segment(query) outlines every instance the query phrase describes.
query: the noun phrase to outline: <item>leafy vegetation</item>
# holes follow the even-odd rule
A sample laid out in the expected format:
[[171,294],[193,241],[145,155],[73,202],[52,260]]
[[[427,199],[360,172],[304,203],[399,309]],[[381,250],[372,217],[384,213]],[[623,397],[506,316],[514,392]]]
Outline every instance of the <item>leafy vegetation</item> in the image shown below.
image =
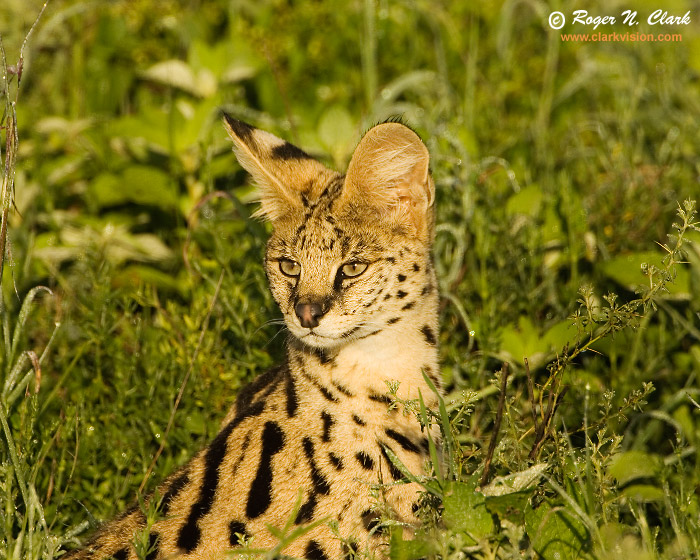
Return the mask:
[[[251,190],[228,145],[218,118],[222,109],[299,144],[329,164],[342,169],[365,127],[398,113],[427,140],[433,159],[439,217],[435,255],[441,281],[442,371],[448,390],[439,411],[397,401],[425,423],[438,422],[445,436],[446,470],[424,480],[423,532],[408,541],[391,521],[391,558],[700,558],[700,454],[700,235],[695,200],[700,199],[700,35],[696,26],[677,28],[683,42],[565,42],[546,23],[552,7],[536,0],[477,3],[420,0],[329,2],[158,0],[52,0],[22,51],[24,40],[43,4],[37,0],[4,0],[0,5],[2,52],[2,269],[0,364],[0,558],[55,558],[80,541],[95,524],[126,508],[211,438],[240,386],[281,358],[282,329],[260,266],[266,226],[249,219]],[[690,1],[678,0],[667,10],[681,15],[692,8]],[[611,15],[608,4],[593,2],[588,13]],[[659,7],[640,0],[639,13]]]

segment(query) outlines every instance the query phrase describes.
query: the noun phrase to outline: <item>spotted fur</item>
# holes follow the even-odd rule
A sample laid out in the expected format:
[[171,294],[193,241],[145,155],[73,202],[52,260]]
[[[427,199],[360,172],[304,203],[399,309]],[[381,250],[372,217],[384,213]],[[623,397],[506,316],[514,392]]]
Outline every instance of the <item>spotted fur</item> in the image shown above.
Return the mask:
[[[337,523],[337,534],[323,521],[281,551],[287,555],[311,559],[340,559],[364,549],[382,558],[386,553],[386,535],[370,493],[370,485],[384,483],[383,495],[390,514],[410,531],[417,521],[413,512],[419,488],[406,480],[389,458],[396,455],[411,472],[423,474],[428,456],[427,438],[414,418],[388,406],[387,381],[399,381],[398,396],[404,399],[435,398],[422,377],[425,372],[438,387],[436,281],[429,254],[433,235],[433,184],[428,169],[428,151],[413,131],[396,122],[372,127],[359,144],[344,175],[331,171],[297,147],[230,117],[224,119],[239,162],[251,173],[259,189],[261,206],[258,214],[271,222],[274,230],[266,248],[265,271],[290,333],[285,364],[268,372],[243,389],[214,441],[159,487],[162,517],[149,529],[150,560],[171,558],[204,559],[221,558],[241,545],[241,539],[259,549],[279,544],[270,527],[301,526],[321,520]],[[135,560],[134,533],[144,530],[145,518],[136,507],[106,525],[80,550],[68,554],[67,558]]]

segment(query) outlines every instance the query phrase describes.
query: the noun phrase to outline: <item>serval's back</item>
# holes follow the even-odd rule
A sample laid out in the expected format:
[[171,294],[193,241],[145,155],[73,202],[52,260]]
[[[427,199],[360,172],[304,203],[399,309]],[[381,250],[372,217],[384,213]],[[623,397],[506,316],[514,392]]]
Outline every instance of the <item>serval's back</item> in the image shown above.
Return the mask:
[[[430,255],[434,224],[433,209],[434,189],[427,150],[415,133],[399,123],[384,123],[369,130],[356,149],[345,176],[334,172],[289,143],[228,116],[224,119],[240,163],[251,173],[260,191],[260,215],[271,222],[274,230],[266,248],[265,267],[272,293],[282,311],[290,334],[285,362],[243,389],[214,441],[159,487],[162,518],[150,528],[151,559],[181,558],[198,559],[220,558],[240,546],[240,536],[253,548],[273,548],[279,543],[268,527],[282,528],[290,519],[294,528],[324,520],[279,552],[306,559],[343,558],[353,549],[385,556],[385,544],[370,487],[382,482],[382,495],[394,518],[412,528],[417,522],[414,512],[419,486],[406,481],[390,457],[392,452],[414,474],[424,474],[428,452],[427,437],[414,417],[388,405],[387,382],[399,381],[397,396],[403,399],[425,398],[429,406],[436,397],[424,381],[424,372],[439,387],[437,353],[437,286]],[[73,552],[70,558],[133,560],[137,556],[132,544],[135,532],[144,530],[145,518],[138,507],[105,525],[81,551]]]

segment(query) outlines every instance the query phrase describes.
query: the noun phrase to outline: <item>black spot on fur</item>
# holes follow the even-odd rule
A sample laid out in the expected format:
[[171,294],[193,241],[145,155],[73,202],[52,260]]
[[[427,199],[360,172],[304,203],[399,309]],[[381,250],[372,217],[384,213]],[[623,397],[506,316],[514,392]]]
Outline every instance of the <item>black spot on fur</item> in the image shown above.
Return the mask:
[[246,529],[246,524],[236,520],[229,522],[229,542],[230,546],[238,546],[241,544],[238,535],[240,535],[247,539],[250,537]]
[[332,464],[336,469],[337,470],[342,470],[343,468],[343,463],[342,458],[331,452],[331,453],[328,454],[329,459]]
[[392,318],[387,321],[387,325],[389,325],[397,323],[399,320],[400,322],[400,317],[395,317],[393,318]]
[[[265,401],[261,400],[246,404],[240,401],[240,394],[236,406],[238,414],[225,428],[221,430],[207,449],[204,456],[205,470],[198,499],[192,506],[186,522],[180,530],[177,541],[178,547],[190,554],[198,545],[201,538],[201,531],[198,525],[199,519],[208,514],[212,507],[219,480],[219,468],[227,451],[227,441],[230,434],[241,422],[247,418],[260,415],[263,411],[265,406]],[[267,391],[266,395],[277,386],[275,382]]]
[[224,113],[223,116],[225,120],[231,128],[236,136],[246,143],[250,142],[256,129],[250,125],[242,121],[236,119]]
[[148,552],[145,557],[145,560],[155,560],[159,557],[160,551],[159,542],[159,535],[154,532],[150,532],[149,537]]
[[328,495],[330,492],[330,485],[316,465],[314,457],[314,448],[312,440],[306,436],[303,440],[303,444],[305,455],[306,455],[310,465],[312,482],[314,491],[320,494]]
[[425,364],[422,368],[423,370],[431,381],[432,381],[434,385],[438,386],[439,382],[437,377],[430,366],[426,365]]
[[267,510],[270,505],[272,496],[272,479],[273,475],[272,466],[272,457],[284,448],[285,438],[284,433],[278,424],[269,420],[265,425],[262,435],[262,443],[261,456],[256,476],[251,485],[246,506],[246,515],[252,519],[261,515]]
[[399,290],[396,295],[396,296],[398,299],[402,299],[408,295],[408,293],[402,290]]
[[323,349],[314,347],[310,349],[313,354],[319,361],[322,365],[326,365],[331,363],[334,361],[332,357],[328,356],[326,352]]
[[291,372],[288,371],[286,377],[286,395],[287,399],[286,408],[288,417],[292,417],[295,416],[298,405],[298,398],[296,393],[295,382]]
[[357,542],[351,540],[342,544],[342,560],[352,560],[357,557],[358,551]]
[[[125,548],[120,549],[113,554],[112,557],[116,560],[128,560],[128,550],[125,546]],[[70,552],[69,555],[67,556],[70,556]]]
[[389,293],[388,293],[383,297],[384,301],[391,299],[392,295]]
[[376,536],[381,535],[382,531],[382,527],[380,525],[380,520],[377,516],[372,510],[368,509],[361,514],[361,518],[364,528],[369,532]]
[[333,386],[341,393],[346,396],[351,397],[355,396],[354,395],[351,391],[344,386],[339,383],[335,381],[332,381]]
[[372,470],[374,467],[374,462],[372,458],[366,452],[362,451],[358,451],[355,456],[360,465],[366,470]]
[[352,418],[355,423],[361,426],[365,426],[366,424],[366,422],[356,414],[353,414]]
[[418,502],[414,502],[411,507],[412,511],[414,514],[414,516],[418,512],[420,508],[420,504]]
[[387,446],[380,441],[380,447],[382,455],[385,460],[388,467],[391,478],[395,481],[400,481],[403,477],[401,471],[396,467],[389,457],[386,451]]
[[421,296],[424,296],[429,293],[432,292],[432,287],[431,285],[427,285],[423,287],[421,291]]
[[393,402],[390,396],[385,394],[380,394],[371,392],[368,396],[370,400],[388,405],[389,405]]
[[295,146],[287,142],[285,143],[274,147],[271,151],[272,157],[286,160],[291,159],[313,159],[312,157],[302,150]]
[[189,482],[189,477],[186,471],[176,477],[172,482],[163,496],[161,508],[161,513],[163,516],[167,516],[170,506],[173,501]]
[[406,276],[403,274],[399,274],[397,277],[398,281],[401,282],[402,282],[406,280]]
[[328,560],[328,556],[324,552],[322,548],[318,542],[312,539],[307,545],[304,558],[308,560]]
[[396,261],[395,257],[386,257],[385,260],[393,265]]
[[322,441],[326,442],[330,442],[330,431],[334,422],[334,420],[331,414],[324,410],[321,414],[321,416],[323,423],[323,428]]
[[415,453],[420,453],[420,450],[418,446],[406,436],[390,428],[385,430],[385,432],[389,437],[400,445],[404,450],[409,451]]
[[316,464],[314,454],[314,446],[311,438],[305,437],[302,441],[304,452],[309,462],[311,473],[312,488],[306,502],[300,508],[294,523],[299,524],[310,521],[313,517],[314,509],[317,502],[317,494],[329,495],[330,491],[330,485]]
[[415,301],[411,301],[413,302],[409,302],[402,307],[402,310],[408,310],[414,307],[415,303]]
[[420,266],[416,263],[414,263],[412,267],[413,269],[413,271],[418,272],[420,271]]
[[432,330],[428,325],[424,325],[421,329],[421,331],[424,336],[427,343],[431,345],[435,345],[437,341],[435,335]]
[[367,334],[357,338],[357,340],[362,340],[380,333],[381,331],[382,333],[382,329],[377,329],[379,330],[376,330]]
[[331,402],[337,403],[339,400],[330,390],[321,383],[317,379],[306,372],[302,370],[302,375],[307,379],[317,388],[324,398]]
[[257,377],[249,384],[240,390],[236,400],[236,411],[237,415],[241,415],[243,409],[248,408],[255,399],[256,395],[266,389],[264,396],[268,396],[280,381],[280,375],[283,370],[282,368],[274,368]]
[[234,476],[235,476],[240,465],[245,458],[245,454],[249,445],[252,432],[252,430],[249,430],[246,435],[242,443],[241,449],[241,453],[234,464],[232,470]]

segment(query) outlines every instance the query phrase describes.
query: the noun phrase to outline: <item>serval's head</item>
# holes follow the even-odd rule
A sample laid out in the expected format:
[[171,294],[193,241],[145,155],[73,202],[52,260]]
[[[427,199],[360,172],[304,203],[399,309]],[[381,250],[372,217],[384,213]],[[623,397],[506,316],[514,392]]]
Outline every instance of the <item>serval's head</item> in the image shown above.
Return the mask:
[[272,293],[283,313],[288,328],[297,339],[312,347],[330,349],[409,323],[419,324],[425,301],[435,302],[435,282],[429,255],[434,226],[433,206],[434,185],[429,172],[429,153],[419,138],[409,127],[394,122],[377,125],[366,133],[355,150],[345,175],[329,169],[300,149],[271,134],[226,116],[225,125],[233,141],[234,151],[240,163],[253,177],[259,189],[260,209],[255,213],[272,223],[273,233],[267,244],[266,269]]

